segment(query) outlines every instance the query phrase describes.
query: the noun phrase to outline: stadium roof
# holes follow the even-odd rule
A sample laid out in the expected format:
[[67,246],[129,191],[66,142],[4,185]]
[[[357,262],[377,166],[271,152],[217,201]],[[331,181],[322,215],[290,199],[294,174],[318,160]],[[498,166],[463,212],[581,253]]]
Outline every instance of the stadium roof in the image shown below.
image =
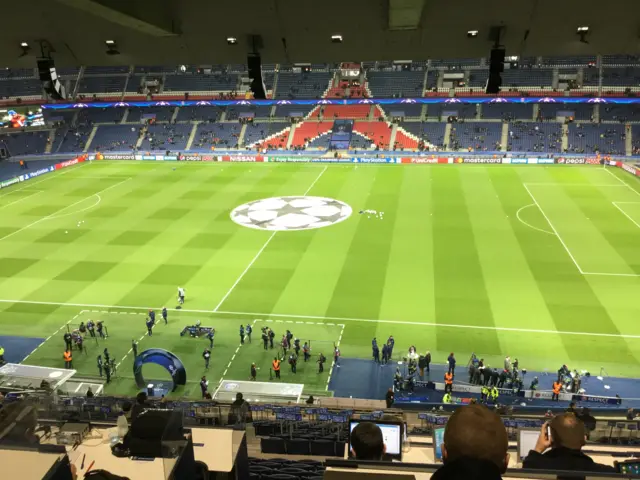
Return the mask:
[[[636,0],[610,0],[604,3],[596,0],[348,0],[234,0],[20,0],[2,8],[3,27],[0,33],[0,66],[33,67],[39,50],[38,40],[47,40],[55,51],[53,55],[58,66],[128,64],[148,65],[245,63],[251,34],[260,35],[264,45],[261,51],[264,63],[323,62],[443,58],[487,56],[492,43],[487,38],[491,26],[505,24],[504,42],[508,55],[551,55],[640,52],[640,2]],[[115,40],[121,55],[106,55],[105,40]],[[589,25],[588,43],[582,43],[575,29]],[[28,42],[32,52],[21,58],[20,42]],[[332,34],[342,34],[343,43],[330,43]],[[478,38],[467,38],[467,30],[479,30]],[[230,36],[238,38],[237,45],[228,45],[226,39]]]

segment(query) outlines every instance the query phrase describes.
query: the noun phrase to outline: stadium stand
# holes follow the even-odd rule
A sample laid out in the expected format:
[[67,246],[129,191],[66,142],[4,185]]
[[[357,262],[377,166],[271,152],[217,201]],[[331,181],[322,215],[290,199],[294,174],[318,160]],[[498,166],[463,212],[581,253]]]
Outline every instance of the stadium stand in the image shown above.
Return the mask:
[[464,149],[475,151],[499,151],[501,148],[500,144],[502,131],[502,124],[493,122],[470,122],[472,123],[455,124],[451,129],[450,147],[455,150]]
[[198,123],[196,134],[191,149],[194,150],[211,150],[217,148],[237,148],[241,127],[239,124],[235,123]]
[[238,86],[238,76],[234,74],[170,74],[165,76],[164,92],[226,92],[236,90]]
[[341,119],[363,119],[368,117],[371,109],[371,105],[353,105],[345,106],[327,105],[322,107],[311,116],[316,117],[321,117],[326,120]]
[[373,97],[421,97],[422,95],[425,73],[424,71],[371,71],[367,73],[368,86]]
[[402,129],[415,136],[420,140],[429,146],[429,149],[439,149],[444,150],[445,144],[445,133],[446,123],[438,122],[403,122],[400,124]]
[[91,94],[115,96],[121,96],[124,92],[125,85],[127,80],[126,76],[103,76],[90,77],[84,76],[79,82],[79,94]]
[[127,123],[139,123],[143,122],[143,116],[147,117],[155,115],[155,122],[168,122],[171,120],[175,110],[175,107],[152,107],[136,108],[132,107],[128,109]]
[[568,153],[597,153],[615,155],[625,155],[625,126],[621,124],[602,124],[580,123],[571,123],[568,127]]
[[264,123],[251,123],[247,124],[244,136],[243,142],[245,146],[253,145],[263,141],[270,136],[278,133],[290,127],[290,123],[282,122],[272,122]]
[[293,114],[302,114],[303,117],[307,116],[310,112],[318,107],[311,106],[307,105],[288,105],[277,105],[275,113],[275,117],[288,118]]
[[384,150],[389,148],[391,137],[391,126],[386,122],[374,121],[376,122],[354,122],[353,131],[368,139],[370,144],[375,144],[379,149]]
[[159,151],[167,151],[165,150],[180,151],[186,149],[189,136],[192,129],[192,125],[186,124],[155,124],[148,127],[143,141],[140,146],[140,150]]
[[562,138],[561,125],[557,123],[523,122],[514,122],[509,124],[509,130],[508,151],[536,152],[561,152]]
[[0,98],[19,97],[17,98],[26,97],[38,97],[42,96],[42,86],[39,80],[30,78],[23,79],[12,79],[0,81]]
[[600,120],[605,121],[630,122],[640,122],[640,107],[633,105],[600,105],[599,110],[599,114]]
[[353,132],[349,145],[351,149],[366,150],[371,148],[373,143],[370,138],[357,132]]
[[303,147],[317,137],[331,130],[333,123],[332,121],[324,121],[322,122],[304,122],[298,125],[295,130],[291,146],[295,148]]
[[553,73],[553,69],[531,68],[522,68],[513,70],[509,69],[505,70],[502,74],[503,83],[503,87],[520,87],[524,86],[537,87],[543,87],[552,85]]
[[124,113],[124,109],[118,108],[105,108],[103,109],[92,109],[86,111],[86,120],[87,120],[93,123],[118,123],[122,121]]
[[223,110],[221,107],[213,106],[199,106],[197,107],[179,107],[176,119],[177,122],[188,122],[201,121],[213,122],[219,120]]
[[270,106],[259,106],[233,106],[227,107],[226,112],[226,120],[236,120],[244,115],[249,115],[253,114],[254,118],[269,118],[272,107]]
[[48,137],[48,131],[30,131],[22,133],[16,133],[0,134],[0,145],[5,147],[11,156],[17,156],[31,154],[43,154],[47,145]]
[[516,120],[533,120],[533,105],[511,104],[482,104],[482,118],[487,119],[500,119],[505,121]]
[[140,130],[143,125],[99,125],[94,136],[91,146],[91,151],[113,151],[132,150],[135,146],[140,135]]
[[311,99],[320,98],[324,93],[330,87],[329,83],[332,77],[332,73],[328,72],[315,72],[303,73],[279,72],[278,77],[275,98],[282,99]]

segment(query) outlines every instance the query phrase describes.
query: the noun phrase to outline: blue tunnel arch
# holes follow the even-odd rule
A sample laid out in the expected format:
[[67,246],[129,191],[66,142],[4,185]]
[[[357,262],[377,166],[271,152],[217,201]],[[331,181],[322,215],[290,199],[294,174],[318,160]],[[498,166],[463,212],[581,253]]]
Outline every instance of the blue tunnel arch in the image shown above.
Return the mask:
[[142,374],[142,369],[143,365],[150,363],[156,364],[166,369],[171,375],[173,383],[173,391],[180,385],[185,386],[187,379],[185,366],[178,357],[172,353],[166,350],[157,348],[152,349],[148,349],[142,352],[135,358],[133,366],[134,377],[136,382],[137,387],[141,389],[146,388],[147,384]]

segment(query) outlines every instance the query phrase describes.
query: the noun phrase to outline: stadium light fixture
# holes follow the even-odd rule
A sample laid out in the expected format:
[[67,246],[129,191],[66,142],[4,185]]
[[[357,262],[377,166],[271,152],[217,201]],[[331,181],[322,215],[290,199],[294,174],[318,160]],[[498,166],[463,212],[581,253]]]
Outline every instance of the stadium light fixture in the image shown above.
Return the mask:
[[342,35],[338,34],[335,34],[331,36],[331,42],[334,43],[342,43],[343,39]]
[[20,45],[21,51],[22,49],[22,54],[19,56],[22,57],[28,55],[31,49],[31,48],[27,42],[21,42]]
[[587,26],[579,26],[576,31],[576,33],[580,38],[580,42],[588,44],[588,42],[586,38],[589,32],[589,27]]
[[467,33],[467,37],[470,38],[474,38],[478,36],[478,30],[469,30]]
[[106,40],[105,43],[107,47],[107,49],[106,53],[109,55],[119,55],[120,53],[114,40]]
[[228,45],[235,45],[239,42],[238,41],[236,37],[229,36],[231,37],[227,37],[226,40]]

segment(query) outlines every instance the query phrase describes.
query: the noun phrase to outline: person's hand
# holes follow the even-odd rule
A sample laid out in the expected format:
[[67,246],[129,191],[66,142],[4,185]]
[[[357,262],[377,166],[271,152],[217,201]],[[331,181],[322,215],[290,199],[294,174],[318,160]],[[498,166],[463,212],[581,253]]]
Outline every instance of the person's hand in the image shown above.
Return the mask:
[[545,422],[541,428],[540,434],[536,443],[534,450],[541,454],[548,449],[551,445],[551,438],[547,434],[549,423]]

